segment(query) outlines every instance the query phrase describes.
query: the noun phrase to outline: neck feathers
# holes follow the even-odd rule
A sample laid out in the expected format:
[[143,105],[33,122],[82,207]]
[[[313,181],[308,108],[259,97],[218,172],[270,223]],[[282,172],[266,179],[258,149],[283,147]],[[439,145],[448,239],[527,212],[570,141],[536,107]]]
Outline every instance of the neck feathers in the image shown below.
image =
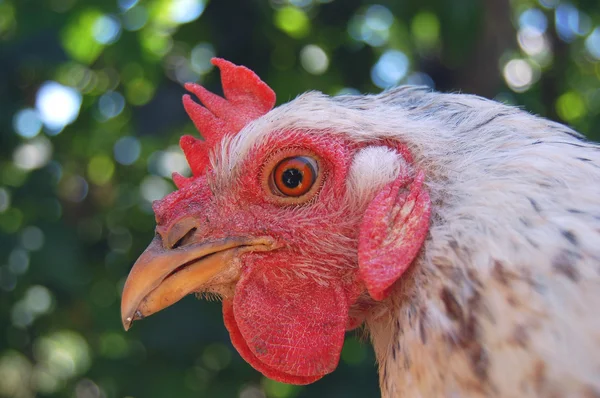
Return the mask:
[[[543,231],[533,229],[538,238],[546,235],[549,245],[531,245],[528,251],[519,243],[488,240],[489,235],[481,233],[479,239],[467,236],[447,237],[434,227],[420,258],[413,264],[411,273],[400,281],[389,299],[373,309],[367,322],[379,364],[381,389],[384,397],[406,396],[425,397],[467,396],[471,397],[504,396],[536,397],[541,396],[598,397],[600,393],[600,320],[597,316],[597,309],[600,304],[600,253],[557,230],[553,233],[562,237],[562,242],[549,231],[554,230],[548,216],[539,215],[530,221]],[[513,247],[513,257],[506,255],[489,248],[490,244]],[[590,232],[600,243],[600,227]],[[578,221],[566,218],[563,225]],[[506,230],[507,238],[516,232]]]
[[[433,205],[432,226],[420,257],[413,263],[411,273],[399,281],[392,296],[373,310],[367,322],[378,360],[383,395],[388,397],[505,396],[533,397],[544,396],[600,397],[600,318],[596,315],[600,304],[600,155],[599,146],[583,140],[568,128],[526,114],[521,111],[472,97],[458,95],[456,104],[443,103],[442,97],[430,96],[430,107],[438,112],[438,127],[416,139],[409,128],[399,135],[413,153],[417,165],[424,170]],[[406,112],[412,113],[427,102],[423,100]]]

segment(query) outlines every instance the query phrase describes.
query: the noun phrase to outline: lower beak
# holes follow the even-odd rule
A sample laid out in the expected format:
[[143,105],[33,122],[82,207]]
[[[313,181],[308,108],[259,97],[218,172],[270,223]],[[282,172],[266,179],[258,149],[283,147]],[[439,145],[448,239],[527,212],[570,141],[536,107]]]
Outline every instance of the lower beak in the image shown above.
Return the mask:
[[122,296],[121,309],[122,322],[125,330],[129,329],[134,320],[141,319],[165,308],[175,303],[190,293],[202,291],[210,280],[231,264],[232,260],[244,252],[251,251],[264,251],[271,250],[273,246],[272,238],[228,238],[213,242],[204,242],[188,245],[174,249],[165,249],[160,238],[156,237],[136,262],[131,270],[124,287]]

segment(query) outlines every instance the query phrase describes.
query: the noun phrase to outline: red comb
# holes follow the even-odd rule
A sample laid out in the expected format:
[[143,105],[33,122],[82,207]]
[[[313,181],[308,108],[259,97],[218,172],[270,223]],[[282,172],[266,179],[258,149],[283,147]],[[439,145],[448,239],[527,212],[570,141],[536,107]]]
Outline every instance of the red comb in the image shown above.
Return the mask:
[[[245,67],[239,66],[220,58],[212,58],[211,63],[220,69],[224,98],[210,92],[201,86],[193,83],[184,84],[186,89],[197,96],[204,106],[196,102],[188,95],[183,96],[183,103],[186,111],[204,138],[204,142],[191,136],[183,136],[180,141],[180,145],[195,177],[203,174],[208,163],[208,150],[216,145],[226,134],[235,134],[251,121],[265,114],[272,109],[275,103],[275,92],[253,72]],[[175,184],[180,187],[186,184],[185,177],[178,175],[173,177]]]

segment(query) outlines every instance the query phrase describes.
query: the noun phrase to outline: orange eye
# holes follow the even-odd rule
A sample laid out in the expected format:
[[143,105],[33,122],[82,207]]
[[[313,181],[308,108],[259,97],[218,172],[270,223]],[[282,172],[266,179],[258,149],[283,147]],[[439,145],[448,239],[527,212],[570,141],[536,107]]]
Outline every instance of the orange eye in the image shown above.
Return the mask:
[[284,159],[277,164],[272,173],[272,182],[277,191],[283,196],[294,197],[299,197],[307,193],[317,180],[318,170],[318,163],[313,159],[306,156],[298,156]]

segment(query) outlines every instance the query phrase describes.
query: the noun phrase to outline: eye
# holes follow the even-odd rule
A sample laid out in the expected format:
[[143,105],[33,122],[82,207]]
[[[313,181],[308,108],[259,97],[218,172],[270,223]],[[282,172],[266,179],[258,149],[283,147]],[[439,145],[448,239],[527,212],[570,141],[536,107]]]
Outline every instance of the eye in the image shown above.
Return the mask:
[[307,193],[316,182],[318,174],[318,163],[313,159],[306,156],[297,156],[295,157],[289,157],[282,160],[274,167],[272,174],[272,185],[282,196],[295,197],[299,197]]

